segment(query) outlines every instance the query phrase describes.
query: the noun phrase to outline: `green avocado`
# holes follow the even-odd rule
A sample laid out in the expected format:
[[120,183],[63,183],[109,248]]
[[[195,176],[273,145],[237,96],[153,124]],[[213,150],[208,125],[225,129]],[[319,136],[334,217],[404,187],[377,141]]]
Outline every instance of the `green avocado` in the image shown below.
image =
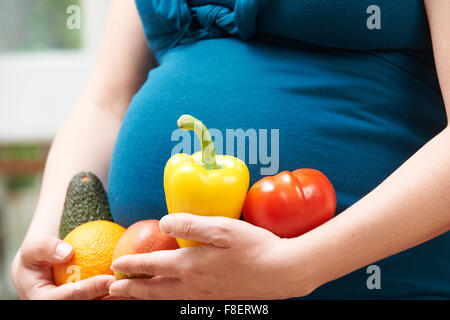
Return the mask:
[[59,233],[60,238],[64,239],[67,234],[75,228],[87,222],[97,220],[104,220],[113,221],[106,193],[102,183],[96,175],[90,172],[80,172],[73,177],[69,184],[66,194],[65,202],[60,224]]

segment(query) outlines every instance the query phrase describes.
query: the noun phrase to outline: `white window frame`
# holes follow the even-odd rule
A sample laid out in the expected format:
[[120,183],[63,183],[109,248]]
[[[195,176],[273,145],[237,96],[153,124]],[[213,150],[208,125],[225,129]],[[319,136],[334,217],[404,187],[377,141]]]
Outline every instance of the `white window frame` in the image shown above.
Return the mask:
[[20,53],[14,52],[0,54],[0,144],[25,143],[47,143],[51,141],[62,123],[74,105],[91,71],[102,36],[104,29],[109,0],[81,0],[81,17],[82,49],[76,50],[52,50],[27,53],[27,52]]

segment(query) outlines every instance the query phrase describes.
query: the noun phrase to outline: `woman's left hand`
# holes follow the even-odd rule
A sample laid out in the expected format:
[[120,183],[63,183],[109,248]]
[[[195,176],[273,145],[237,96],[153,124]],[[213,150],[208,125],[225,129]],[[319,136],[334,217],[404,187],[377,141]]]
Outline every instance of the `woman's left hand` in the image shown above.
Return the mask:
[[150,279],[135,278],[115,281],[110,287],[110,295],[115,296],[130,297],[142,299],[278,299],[308,295],[313,289],[307,276],[298,260],[298,256],[289,239],[281,239],[269,231],[252,225],[244,221],[222,217],[208,217],[182,213],[164,216],[160,222],[160,229],[173,237],[204,242],[205,245],[141,254],[123,256],[115,260],[112,265],[113,270],[127,273],[157,275]]

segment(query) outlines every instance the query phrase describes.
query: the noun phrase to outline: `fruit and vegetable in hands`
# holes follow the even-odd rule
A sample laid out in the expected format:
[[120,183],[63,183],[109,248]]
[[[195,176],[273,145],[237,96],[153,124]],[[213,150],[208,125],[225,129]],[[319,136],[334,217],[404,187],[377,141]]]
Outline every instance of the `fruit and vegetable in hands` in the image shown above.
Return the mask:
[[334,189],[331,183],[323,173],[314,169],[299,169],[292,172],[286,171],[281,172],[273,176],[264,177],[253,185],[247,194],[243,208],[243,216],[244,220],[255,225],[266,229],[283,238],[291,238],[301,235],[322,224],[333,217],[336,209],[336,197]]
[[[124,255],[135,254],[148,253],[160,250],[171,250],[176,249],[179,247],[176,239],[161,231],[159,227],[159,220],[143,220],[135,223],[128,227],[128,228],[118,241],[114,250],[113,257],[113,261],[119,257]],[[152,276],[136,274],[127,274],[119,272],[115,272],[116,279],[137,278],[147,278]]]
[[[241,160],[231,156],[215,154],[214,144],[209,132],[202,122],[189,115],[182,115],[177,122],[178,127],[187,130],[194,130],[201,142],[201,152],[195,153],[191,156],[186,154],[175,154],[167,162],[164,172],[164,187],[167,206],[169,214],[182,212],[206,216],[222,216],[237,219],[241,216],[242,208],[249,185],[249,172],[245,163]],[[177,239],[179,246],[184,247],[198,245],[202,243],[183,239]]]
[[66,263],[53,265],[53,277],[56,285],[60,285],[71,282],[75,282],[98,275],[113,275],[112,269],[110,269],[113,257],[113,252],[117,242],[126,229],[114,222],[102,220],[98,220],[85,223],[72,230],[63,240],[73,247],[73,255],[70,261]]
[[[202,122],[189,115],[183,115],[177,122],[179,127],[186,130],[194,130],[200,139],[202,150],[192,155],[176,154],[169,159],[164,170],[164,187],[168,212],[173,213],[182,212],[208,216],[222,216],[238,219],[242,211],[244,220],[255,225],[266,229],[283,238],[290,238],[298,236],[320,225],[333,217],[336,209],[336,196],[332,184],[322,172],[314,169],[299,169],[292,172],[284,171],[274,176],[266,177],[255,183],[247,193],[249,182],[249,171],[244,162],[237,158],[225,155],[215,155],[214,144],[208,131]],[[68,188],[60,225],[60,238],[72,245],[74,252],[72,260],[67,263],[53,266],[54,281],[57,285],[77,281],[101,274],[114,274],[110,268],[113,260],[123,255],[147,253],[159,250],[169,250],[202,244],[199,242],[174,238],[159,230],[159,220],[145,220],[137,222],[126,229],[112,221],[106,193],[100,181],[92,172],[81,172],[72,178]],[[114,276],[118,279],[150,276],[144,275],[133,275],[116,272]]]
[[109,206],[106,192],[100,179],[94,174],[90,172],[81,172],[72,177],[67,189],[63,211],[60,223],[59,234],[60,239],[63,239],[71,231],[77,227],[87,222],[97,220],[102,220],[113,221]]

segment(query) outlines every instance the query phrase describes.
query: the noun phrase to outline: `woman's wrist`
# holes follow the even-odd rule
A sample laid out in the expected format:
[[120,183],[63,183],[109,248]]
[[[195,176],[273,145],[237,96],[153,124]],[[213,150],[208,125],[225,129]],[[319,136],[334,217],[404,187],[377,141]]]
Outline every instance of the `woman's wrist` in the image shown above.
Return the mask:
[[347,253],[341,249],[347,245],[344,245],[338,235],[334,234],[335,229],[331,228],[331,223],[326,223],[298,237],[289,239],[281,239],[285,244],[284,255],[289,258],[290,279],[297,279],[299,280],[296,296],[304,296],[309,294],[324,284],[337,278],[343,275],[342,269],[346,262],[343,256]]
[[311,259],[312,253],[301,237],[289,239],[281,239],[278,241],[278,245],[274,250],[280,264],[277,268],[277,271],[284,280],[281,285],[284,291],[285,296],[281,298],[302,297],[309,294],[322,284],[315,271],[317,267],[317,259]]

